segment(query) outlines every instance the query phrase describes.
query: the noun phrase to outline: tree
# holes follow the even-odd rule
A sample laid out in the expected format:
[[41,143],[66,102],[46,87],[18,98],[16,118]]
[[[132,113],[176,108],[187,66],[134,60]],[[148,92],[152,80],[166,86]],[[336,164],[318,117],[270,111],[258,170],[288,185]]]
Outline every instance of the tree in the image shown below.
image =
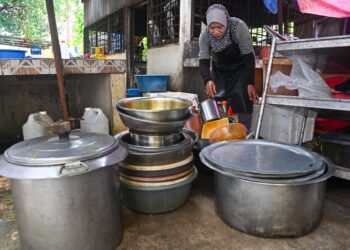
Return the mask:
[[[46,43],[50,41],[50,33],[46,8],[45,0],[0,0],[0,34],[10,34],[14,36],[18,36],[23,37],[27,40],[40,44]],[[64,24],[68,17],[72,18],[73,34],[74,34],[72,44],[74,46],[82,46],[83,42],[83,5],[80,0],[55,0],[54,3],[57,26],[59,31],[63,29]]]

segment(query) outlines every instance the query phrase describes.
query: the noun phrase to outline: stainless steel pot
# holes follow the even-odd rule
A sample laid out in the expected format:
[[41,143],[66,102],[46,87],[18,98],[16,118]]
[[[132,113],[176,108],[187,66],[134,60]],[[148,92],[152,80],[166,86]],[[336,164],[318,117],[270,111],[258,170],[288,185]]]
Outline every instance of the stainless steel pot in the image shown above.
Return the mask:
[[119,182],[115,186],[113,180],[112,166],[125,159],[127,155],[127,147],[124,143],[116,141],[113,137],[107,135],[88,133],[73,133],[68,137],[46,136],[25,141],[17,144],[8,149],[0,159],[0,174],[11,178],[11,185],[21,245],[21,249],[36,249],[40,250],[55,249],[115,249],[120,243],[122,236],[120,197]]
[[164,122],[176,121],[183,120],[189,117],[190,110],[189,109],[192,104],[189,100],[179,98],[171,97],[142,97],[140,98],[129,98],[123,99],[117,102],[116,105],[117,110],[130,116],[137,118],[151,121]]
[[[322,172],[311,179],[303,177],[277,178],[272,179],[258,176],[252,177],[233,173],[208,162],[202,150],[200,156],[202,161],[208,167],[215,171],[215,201],[216,211],[219,217],[228,225],[238,230],[254,235],[264,237],[295,237],[304,235],[311,232],[320,224],[323,212],[323,206],[326,187],[326,181],[334,174],[334,165],[326,159],[323,159],[326,168],[325,172]],[[264,155],[266,161],[268,161],[269,153],[261,148],[256,151]],[[234,161],[231,165],[235,165]]]

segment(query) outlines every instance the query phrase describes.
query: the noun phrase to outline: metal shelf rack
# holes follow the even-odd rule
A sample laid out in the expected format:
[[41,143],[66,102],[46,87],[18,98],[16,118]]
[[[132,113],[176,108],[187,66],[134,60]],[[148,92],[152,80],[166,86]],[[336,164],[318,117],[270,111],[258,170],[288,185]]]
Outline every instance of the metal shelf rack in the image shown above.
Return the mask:
[[[258,139],[260,132],[261,126],[265,105],[266,104],[300,107],[305,107],[306,109],[304,116],[299,143],[301,144],[305,127],[308,109],[319,109],[343,111],[350,112],[350,100],[334,99],[325,99],[305,98],[286,96],[267,95],[268,85],[271,73],[272,63],[275,53],[281,54],[285,56],[295,55],[297,54],[307,58],[313,57],[317,63],[317,57],[328,56],[335,56],[339,55],[346,56],[350,56],[350,36],[341,36],[318,38],[296,40],[286,41],[268,26],[264,27],[272,37],[272,42],[270,55],[267,70],[262,97],[260,101],[260,108],[257,127],[255,134],[255,138]],[[350,180],[350,169],[340,166],[336,166],[336,172],[334,176],[345,179]]]

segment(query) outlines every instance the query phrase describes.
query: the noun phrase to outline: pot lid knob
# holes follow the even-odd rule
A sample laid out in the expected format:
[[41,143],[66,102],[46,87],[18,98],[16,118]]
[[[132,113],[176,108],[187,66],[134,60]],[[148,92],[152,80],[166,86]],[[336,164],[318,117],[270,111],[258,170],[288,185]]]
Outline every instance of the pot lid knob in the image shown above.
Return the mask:
[[69,140],[69,135],[71,130],[70,126],[70,122],[68,121],[64,121],[60,120],[56,122],[55,122],[50,125],[49,129],[52,134],[57,134],[59,138],[59,140]]

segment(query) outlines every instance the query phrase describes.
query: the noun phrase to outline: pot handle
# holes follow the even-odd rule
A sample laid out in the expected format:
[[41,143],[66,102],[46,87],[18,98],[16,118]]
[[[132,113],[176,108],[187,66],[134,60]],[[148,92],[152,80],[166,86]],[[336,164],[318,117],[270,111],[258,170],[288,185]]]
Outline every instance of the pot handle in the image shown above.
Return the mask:
[[62,167],[59,172],[59,176],[62,177],[79,175],[80,174],[88,171],[89,169],[89,168],[85,163],[78,161],[80,162],[67,163],[63,166]]

